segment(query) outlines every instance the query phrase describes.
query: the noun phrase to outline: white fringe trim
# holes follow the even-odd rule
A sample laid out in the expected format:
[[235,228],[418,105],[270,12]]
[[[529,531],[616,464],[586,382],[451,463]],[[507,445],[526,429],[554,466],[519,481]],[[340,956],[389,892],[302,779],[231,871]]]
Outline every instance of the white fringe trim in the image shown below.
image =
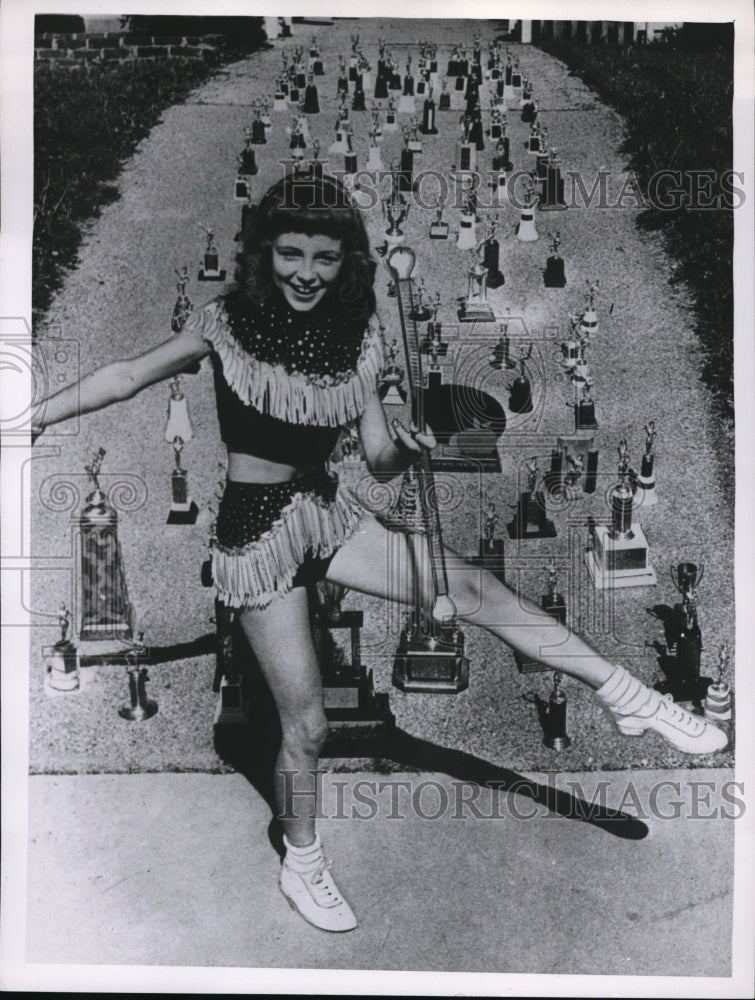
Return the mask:
[[340,485],[332,502],[321,501],[314,492],[296,493],[271,528],[256,541],[241,549],[224,549],[215,542],[211,552],[213,578],[219,599],[229,607],[264,609],[275,597],[290,592],[296,574],[308,550],[315,556],[329,556],[353,535],[362,520],[369,514],[358,502],[350,490]]
[[339,376],[307,376],[297,372],[288,373],[282,365],[272,365],[249,354],[234,337],[221,303],[215,301],[202,310],[197,310],[187,323],[195,317],[202,336],[209,342],[219,357],[227,383],[242,401],[278,419],[300,424],[337,427],[346,424],[360,416],[377,389],[377,378],[384,365],[382,334],[376,317],[370,318],[355,371]]

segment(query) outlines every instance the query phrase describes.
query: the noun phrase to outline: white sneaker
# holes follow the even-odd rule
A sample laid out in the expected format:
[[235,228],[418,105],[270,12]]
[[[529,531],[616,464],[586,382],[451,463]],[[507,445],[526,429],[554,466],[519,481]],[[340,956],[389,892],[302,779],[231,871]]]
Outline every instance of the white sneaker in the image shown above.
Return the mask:
[[729,741],[726,733],[700,716],[694,715],[674,702],[670,693],[662,697],[657,691],[648,688],[622,667],[617,666],[614,675],[596,692],[596,696],[610,712],[617,729],[622,735],[639,736],[649,729],[658,733],[679,750],[693,754],[709,754],[723,749]]
[[351,908],[341,895],[329,870],[331,862],[321,855],[317,864],[305,871],[298,871],[293,868],[288,858],[284,859],[280,877],[280,887],[290,906],[311,924],[321,929],[333,932],[344,932],[357,928],[357,920]]

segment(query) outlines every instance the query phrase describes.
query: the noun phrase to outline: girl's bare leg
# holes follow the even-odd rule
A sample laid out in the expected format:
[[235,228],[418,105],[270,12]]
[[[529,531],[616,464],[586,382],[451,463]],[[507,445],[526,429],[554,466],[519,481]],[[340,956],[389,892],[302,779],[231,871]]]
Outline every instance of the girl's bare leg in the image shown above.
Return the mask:
[[[450,549],[446,548],[449,594],[455,605],[460,619],[488,630],[530,657],[541,660],[549,666],[576,677],[597,690],[611,675],[615,667],[585,642],[542,610],[537,604],[513,591],[484,569],[470,565]],[[367,518],[359,531],[336,554],[329,567],[328,578],[356,590],[408,604],[413,602],[413,588],[417,582],[425,594],[433,594],[426,541],[420,536],[405,536],[389,531],[373,518]]]
[[[321,676],[312,640],[306,592],[304,588],[296,588],[288,594],[275,600],[263,610],[244,610],[239,618],[247,639],[259,663],[278,709],[282,731],[282,742],[275,769],[275,790],[279,811],[288,841],[295,846],[307,846],[315,840],[316,778],[319,757],[328,729],[323,703]],[[292,794],[312,790],[311,795]]]

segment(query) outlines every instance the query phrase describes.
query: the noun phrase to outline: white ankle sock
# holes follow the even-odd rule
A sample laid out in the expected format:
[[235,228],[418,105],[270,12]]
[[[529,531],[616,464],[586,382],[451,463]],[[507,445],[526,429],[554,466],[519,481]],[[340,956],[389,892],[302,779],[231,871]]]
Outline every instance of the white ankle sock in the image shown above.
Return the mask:
[[312,844],[302,847],[291,844],[284,833],[283,840],[286,850],[286,860],[293,863],[293,866],[298,870],[305,869],[310,866],[314,868],[322,856],[322,845],[319,833],[315,838]]

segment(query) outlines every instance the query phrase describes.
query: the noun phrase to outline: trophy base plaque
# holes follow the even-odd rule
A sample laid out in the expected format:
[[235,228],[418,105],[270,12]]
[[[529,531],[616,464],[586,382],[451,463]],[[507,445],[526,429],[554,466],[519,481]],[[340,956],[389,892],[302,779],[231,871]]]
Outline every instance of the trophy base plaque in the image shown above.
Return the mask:
[[585,561],[594,586],[599,590],[640,586],[651,586],[657,583],[656,574],[648,559],[648,544],[640,524],[631,524],[631,531],[624,536],[613,537],[609,529],[604,525],[599,525],[595,528],[594,547],[586,552]]
[[638,509],[654,506],[658,501],[655,485],[655,480],[638,475],[636,479],[636,484],[637,488],[635,496],[635,502]]
[[574,406],[575,420],[575,431],[597,429],[598,425],[595,414],[595,408],[594,403],[579,402]]
[[411,151],[418,154],[422,154],[422,144],[421,140],[417,139],[418,140],[410,140],[407,148]]
[[566,284],[565,267],[563,258],[550,256],[547,260],[546,267],[544,274],[544,285],[547,287],[564,287]]
[[402,631],[393,667],[393,683],[400,691],[409,692],[457,694],[466,689],[469,683],[469,662],[464,655],[464,636],[453,626],[438,626],[438,636],[424,635],[413,629]]
[[195,524],[199,512],[197,506],[193,500],[189,499],[186,503],[172,503],[166,522],[168,524]]
[[226,281],[226,270],[213,270],[202,268],[198,274],[198,281]]
[[48,669],[48,687],[57,692],[69,692],[80,688],[79,664],[76,646],[68,640],[61,640],[53,646]]
[[568,735],[554,735],[556,736],[547,735],[543,741],[543,745],[555,751],[561,751],[568,748],[572,742]]
[[249,192],[247,182],[243,177],[240,176],[236,178],[234,185],[234,200],[237,202],[246,202],[248,199],[248,194]]
[[158,706],[156,702],[148,699],[144,705],[129,706],[124,706],[118,711],[120,716],[128,721],[145,721],[153,717],[158,711]]
[[420,350],[422,354],[431,354],[434,346],[438,357],[446,357],[447,355],[449,346],[447,342],[442,342],[434,344],[430,339],[427,338],[422,341]]
[[444,239],[448,239],[449,233],[449,224],[445,221],[440,223],[435,223],[431,225],[429,234],[430,238],[435,240]]
[[496,320],[493,310],[489,303],[461,299],[457,314],[459,322],[466,323],[473,322],[495,322]]

